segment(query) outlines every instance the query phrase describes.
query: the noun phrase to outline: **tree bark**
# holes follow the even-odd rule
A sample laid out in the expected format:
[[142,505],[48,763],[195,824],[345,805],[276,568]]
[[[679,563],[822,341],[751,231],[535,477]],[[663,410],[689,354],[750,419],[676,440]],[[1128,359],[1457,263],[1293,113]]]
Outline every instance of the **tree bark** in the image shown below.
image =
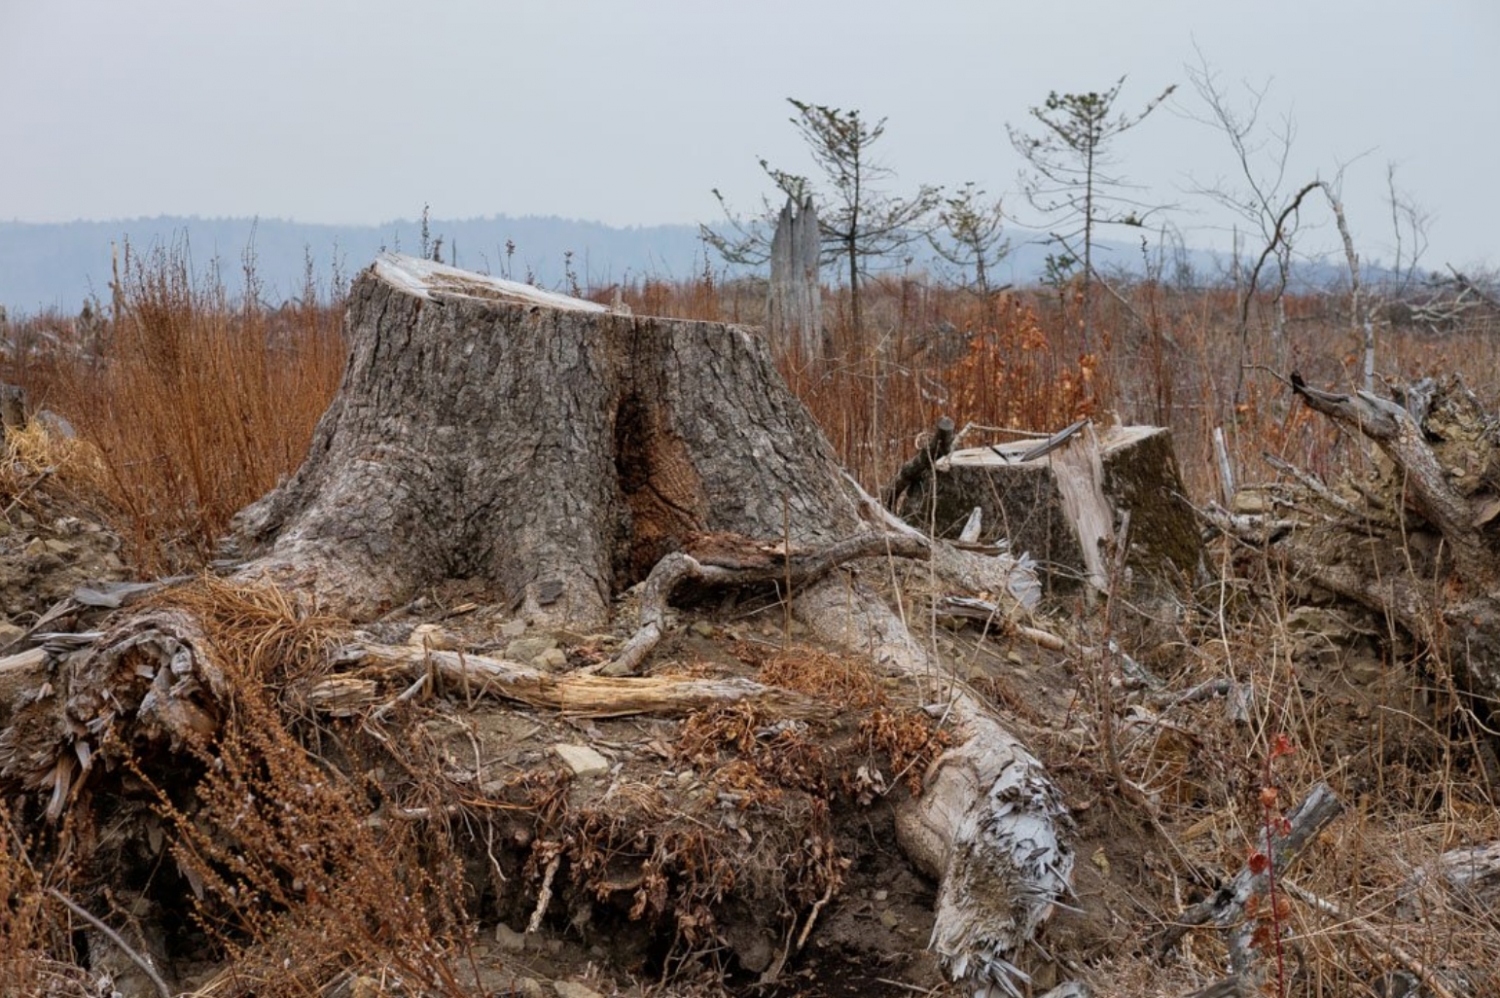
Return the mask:
[[981,540],[1001,541],[1043,563],[1051,586],[1066,590],[1084,579],[1100,590],[1108,587],[1101,546],[1112,542],[1116,520],[1128,512],[1131,524],[1127,564],[1138,579],[1171,590],[1194,578],[1202,554],[1200,527],[1186,501],[1169,430],[1142,426],[1096,428],[1085,422],[1073,425],[1043,443],[1027,440],[955,451],[934,463],[934,473],[908,489],[898,509],[913,525],[932,525],[937,536],[956,536],[977,506],[982,512]]
[[[956,685],[885,603],[836,566],[857,557],[924,557],[942,586],[989,594],[1012,610],[1036,603],[1038,580],[1025,560],[960,550],[925,537],[887,511],[842,470],[811,417],[780,380],[761,339],[736,326],[627,316],[584,302],[410,258],[386,255],[355,281],[347,317],[353,347],[343,383],[296,475],[239,516],[232,544],[246,557],[229,586],[257,580],[313,597],[322,610],[357,619],[375,615],[442,581],[474,579],[534,620],[577,628],[604,623],[613,597],[661,568],[641,623],[647,644],[677,581],[697,585],[791,584],[791,610],[827,639],[870,654],[871,666],[904,676],[944,707],[965,739],[940,760],[906,842],[915,860],[943,880],[935,945],[955,977],[1009,993],[1017,954],[1067,886],[1072,864],[1066,808],[1041,767],[976,698]],[[123,612],[105,631],[49,644],[45,657],[0,661],[0,676],[30,672],[46,690],[12,712],[0,737],[0,789],[50,797],[45,816],[55,822],[121,754],[175,755],[215,738],[234,692],[190,603],[181,608]],[[747,682],[690,683],[575,675],[560,679],[511,663],[365,644],[363,655],[420,672],[399,701],[444,678],[471,693],[485,688],[539,707],[603,715],[754,698],[795,713],[804,700]],[[374,706],[369,678],[341,671],[307,692],[309,707],[354,716]]]
[[595,623],[605,619],[611,594],[644,579],[656,562],[697,533],[724,531],[759,538],[779,537],[789,528],[793,545],[825,544],[849,535],[862,525],[831,451],[805,409],[781,384],[763,342],[739,326],[612,314],[604,309],[412,258],[384,256],[352,287],[347,321],[354,347],[339,395],[317,428],[307,460],[289,481],[240,515],[235,532],[239,552],[258,559],[247,571],[310,585],[331,605],[357,615],[373,615],[440,579],[482,579],[533,618]]

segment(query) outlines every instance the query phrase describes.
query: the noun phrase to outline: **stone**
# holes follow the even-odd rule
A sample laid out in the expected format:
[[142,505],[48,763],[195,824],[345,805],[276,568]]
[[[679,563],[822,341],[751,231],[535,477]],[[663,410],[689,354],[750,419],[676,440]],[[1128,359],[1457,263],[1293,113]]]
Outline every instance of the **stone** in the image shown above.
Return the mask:
[[510,953],[522,953],[527,947],[528,938],[526,933],[513,930],[503,922],[496,925],[495,936],[496,941],[501,950]]
[[48,409],[39,410],[32,419],[45,430],[48,435],[56,439],[77,439],[77,431],[66,418]]
[[545,998],[547,991],[544,985],[535,978],[527,977],[517,977],[512,984],[512,993],[523,998]]
[[555,981],[552,986],[560,998],[603,998],[599,992],[579,982],[565,981]]
[[507,644],[504,657],[509,660],[529,664],[545,652],[557,648],[558,643],[555,637],[548,635],[538,635],[514,639]]
[[27,629],[11,623],[7,622],[5,623],[0,623],[0,648],[4,648],[22,637],[27,633]]
[[714,625],[707,621],[701,620],[696,620],[690,625],[689,630],[694,634],[703,638],[711,638],[715,636],[716,632]]
[[527,622],[522,619],[516,619],[505,622],[500,628],[500,636],[510,639],[521,637],[525,632],[527,628]]
[[572,771],[579,778],[604,775],[610,770],[610,764],[607,759],[595,750],[587,746],[568,744],[555,744],[552,749]]
[[532,660],[532,664],[539,668],[555,671],[561,670],[567,666],[567,655],[561,648],[552,648],[544,651]]

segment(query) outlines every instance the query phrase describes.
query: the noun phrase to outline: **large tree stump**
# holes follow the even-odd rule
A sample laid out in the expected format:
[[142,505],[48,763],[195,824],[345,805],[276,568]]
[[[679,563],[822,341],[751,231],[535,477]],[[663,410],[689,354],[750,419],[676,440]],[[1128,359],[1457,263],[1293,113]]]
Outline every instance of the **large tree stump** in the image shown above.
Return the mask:
[[346,319],[353,347],[340,393],[318,427],[306,462],[288,482],[240,515],[236,530],[241,550],[278,574],[291,572],[340,609],[370,615],[441,579],[474,578],[493,584],[531,616],[587,623],[605,619],[611,595],[645,578],[656,562],[696,533],[721,531],[769,539],[789,530],[793,546],[824,544],[860,529],[861,519],[830,449],[802,405],[782,386],[763,343],[745,329],[711,323],[617,315],[592,304],[410,258],[387,255],[355,282]]

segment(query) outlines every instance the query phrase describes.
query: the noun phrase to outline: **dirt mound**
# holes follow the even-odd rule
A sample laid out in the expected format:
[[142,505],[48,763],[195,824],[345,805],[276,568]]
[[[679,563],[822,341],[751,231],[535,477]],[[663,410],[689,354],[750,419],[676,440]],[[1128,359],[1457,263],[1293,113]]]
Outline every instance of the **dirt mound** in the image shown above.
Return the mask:
[[26,429],[7,433],[5,454],[0,460],[0,615],[0,648],[9,644],[37,622],[48,609],[82,588],[127,578],[129,572],[120,555],[121,539],[105,525],[105,517],[82,498],[79,486],[97,472],[86,444],[51,432],[36,423]]

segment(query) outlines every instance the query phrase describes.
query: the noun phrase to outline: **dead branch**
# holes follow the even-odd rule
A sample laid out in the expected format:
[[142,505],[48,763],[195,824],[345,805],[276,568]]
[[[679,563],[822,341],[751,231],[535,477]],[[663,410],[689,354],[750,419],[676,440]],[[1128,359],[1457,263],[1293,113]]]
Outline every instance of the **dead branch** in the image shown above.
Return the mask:
[[895,510],[902,496],[930,475],[937,460],[950,452],[955,442],[955,425],[950,417],[944,416],[939,419],[916,455],[903,464],[895,476],[881,491],[881,500],[887,509]]
[[1326,392],[1309,387],[1295,371],[1291,377],[1294,392],[1314,410],[1374,441],[1392,462],[1405,473],[1405,485],[1414,507],[1441,533],[1451,549],[1458,570],[1467,582],[1480,587],[1493,581],[1496,567],[1478,531],[1473,526],[1473,512],[1447,481],[1435,454],[1424,438],[1423,430],[1404,407],[1361,390],[1352,395]]
[[173,992],[149,960],[134,949],[112,928],[55,888],[48,888],[48,892],[77,916],[105,935],[126,956],[141,969],[163,998],[172,998]]
[[1313,787],[1290,817],[1284,829],[1273,837],[1270,848],[1265,850],[1269,863],[1258,870],[1248,863],[1228,885],[1182,914],[1163,931],[1158,948],[1159,956],[1164,957],[1191,928],[1213,923],[1228,933],[1232,974],[1229,979],[1244,982],[1252,976],[1256,955],[1251,943],[1255,920],[1246,916],[1250,898],[1265,895],[1273,870],[1279,878],[1295,864],[1306,847],[1343,809],[1342,803],[1325,782]]
[[665,634],[666,609],[673,594],[682,583],[692,580],[708,586],[725,587],[777,582],[792,587],[808,586],[850,560],[879,556],[922,558],[931,555],[932,545],[918,537],[870,532],[850,537],[810,552],[788,552],[742,539],[744,550],[725,554],[722,543],[696,557],[686,552],[674,552],[662,558],[652,570],[643,586],[639,627],[616,658],[596,671],[606,676],[633,675]]
[[1337,494],[1318,478],[1265,451],[1261,457],[1275,469],[1290,476],[1309,492],[1341,513],[1359,520],[1369,519],[1370,513],[1362,509],[1349,500]]
[[644,713],[678,715],[712,705],[751,700],[775,712],[780,717],[803,718],[827,714],[829,707],[799,693],[738,678],[706,680],[668,676],[622,677],[580,674],[553,675],[515,662],[447,651],[430,651],[402,646],[365,645],[359,648],[368,663],[398,666],[404,672],[422,679],[430,666],[446,686],[467,687],[477,695],[487,695],[574,715],[597,717],[618,717]]

